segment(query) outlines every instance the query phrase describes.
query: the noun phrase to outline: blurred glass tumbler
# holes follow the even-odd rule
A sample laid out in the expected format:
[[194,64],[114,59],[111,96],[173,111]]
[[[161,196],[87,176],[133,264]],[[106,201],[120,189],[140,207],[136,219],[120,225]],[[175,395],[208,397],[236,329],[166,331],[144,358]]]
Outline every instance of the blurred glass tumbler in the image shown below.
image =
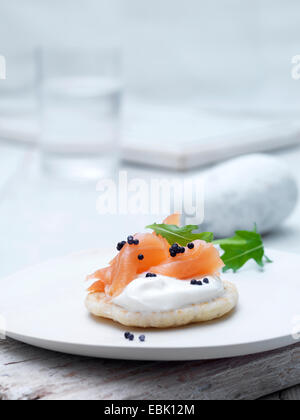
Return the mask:
[[16,49],[18,50],[1,51],[6,60],[6,80],[0,82],[0,124],[1,136],[4,138],[32,142],[36,140],[37,132],[37,126],[36,122],[37,114],[37,107],[36,86],[37,82],[35,50],[28,50]]
[[40,84],[41,119],[41,159],[43,168],[48,172],[63,177],[96,179],[102,177],[110,176],[116,168],[119,156],[119,128],[121,97],[120,53],[118,49],[102,49],[91,51],[79,51],[75,50],[55,51],[47,50],[40,52],[40,69],[41,73]]

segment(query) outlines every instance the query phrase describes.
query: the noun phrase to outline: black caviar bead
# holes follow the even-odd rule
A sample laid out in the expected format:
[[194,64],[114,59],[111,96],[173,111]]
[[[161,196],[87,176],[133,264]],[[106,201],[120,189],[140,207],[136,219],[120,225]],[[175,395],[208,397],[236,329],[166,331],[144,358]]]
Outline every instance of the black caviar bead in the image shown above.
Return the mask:
[[146,278],[152,277],[150,278],[154,277],[157,277],[157,275],[153,273],[147,273],[146,276]]
[[197,281],[197,285],[202,286],[203,285],[202,281]]
[[125,332],[124,336],[126,338],[124,339],[129,339],[129,338],[131,334],[130,332]]
[[126,241],[122,241],[121,243],[120,241],[117,245],[117,250],[120,251],[121,251],[124,246],[126,243]]
[[202,281],[206,284],[209,284],[209,280],[210,279],[206,278]]
[[133,236],[128,236],[127,241],[129,245],[132,245],[134,243],[134,239]]
[[190,284],[193,285],[197,285],[197,280],[193,279],[194,280],[191,280]]
[[183,247],[180,248],[180,253],[183,253],[181,254],[185,253],[185,248]]
[[190,249],[193,249],[195,247],[194,243],[190,243],[186,246]]
[[177,253],[175,250],[174,250],[170,251],[171,258],[172,257],[176,257]]
[[139,245],[139,240],[134,240],[133,243],[135,245]]
[[171,248],[171,249],[176,250],[179,248],[179,245],[176,243],[172,245]]
[[145,342],[145,337],[146,339],[145,335],[140,335],[139,338],[140,342]]
[[134,339],[134,335],[132,334],[130,334],[129,339],[131,341],[135,340]]
[[140,254],[139,253],[138,258],[141,262],[144,258],[144,255],[143,254]]

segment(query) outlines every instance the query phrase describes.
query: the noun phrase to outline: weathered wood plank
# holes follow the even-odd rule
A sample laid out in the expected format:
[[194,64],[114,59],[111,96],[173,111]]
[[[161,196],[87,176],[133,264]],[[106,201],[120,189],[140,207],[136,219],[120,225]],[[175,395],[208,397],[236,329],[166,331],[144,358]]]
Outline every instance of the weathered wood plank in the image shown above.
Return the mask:
[[277,392],[261,398],[258,400],[269,401],[280,401],[280,392]]
[[284,400],[282,401],[291,400],[293,401],[300,400],[300,385],[297,385],[297,386],[272,394],[262,398],[262,400]]
[[300,400],[300,385],[293,387],[289,389],[285,390],[281,392],[281,400]]
[[184,399],[199,400],[222,399],[255,399],[299,383],[300,379],[300,344],[276,351],[256,355],[225,360],[182,362],[141,362],[94,359],[64,355],[39,349],[8,339],[0,342],[0,399],[23,399],[27,400],[38,399],[112,399],[140,399],[151,400],[170,399],[175,400]]

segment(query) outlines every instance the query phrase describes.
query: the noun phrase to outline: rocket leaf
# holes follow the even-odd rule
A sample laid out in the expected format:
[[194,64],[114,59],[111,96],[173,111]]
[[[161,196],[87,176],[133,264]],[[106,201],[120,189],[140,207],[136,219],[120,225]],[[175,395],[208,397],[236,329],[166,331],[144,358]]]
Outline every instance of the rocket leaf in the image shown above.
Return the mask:
[[261,267],[264,267],[264,262],[271,262],[271,260],[265,255],[264,246],[261,235],[257,234],[256,228],[252,231],[237,231],[233,237],[214,241],[214,244],[218,244],[224,252],[221,258],[225,264],[224,271],[231,269],[235,272],[245,265],[246,262],[252,259]]
[[154,230],[157,234],[162,236],[168,241],[170,245],[177,243],[182,246],[186,246],[189,243],[194,241],[198,239],[203,240],[207,242],[213,242],[213,234],[210,232],[196,233],[192,233],[199,228],[197,225],[188,225],[183,227],[179,227],[175,225],[159,224],[148,225],[147,228]]

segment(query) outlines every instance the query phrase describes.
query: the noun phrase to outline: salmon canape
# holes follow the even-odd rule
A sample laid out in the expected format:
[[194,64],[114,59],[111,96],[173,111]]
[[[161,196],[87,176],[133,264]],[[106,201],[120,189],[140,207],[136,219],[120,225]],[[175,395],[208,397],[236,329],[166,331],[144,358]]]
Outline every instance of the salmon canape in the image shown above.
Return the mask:
[[[154,233],[138,233],[117,244],[118,255],[107,266],[87,277],[94,282],[88,290],[88,295],[86,301],[87,308],[93,315],[113,320],[127,326],[166,328],[206,321],[222,317],[236,306],[238,299],[238,292],[233,284],[221,280],[220,271],[224,265],[217,249],[213,244],[197,238],[183,246],[176,242],[172,243],[160,234]],[[163,225],[176,227],[180,226],[180,215],[175,214],[165,219]]]

